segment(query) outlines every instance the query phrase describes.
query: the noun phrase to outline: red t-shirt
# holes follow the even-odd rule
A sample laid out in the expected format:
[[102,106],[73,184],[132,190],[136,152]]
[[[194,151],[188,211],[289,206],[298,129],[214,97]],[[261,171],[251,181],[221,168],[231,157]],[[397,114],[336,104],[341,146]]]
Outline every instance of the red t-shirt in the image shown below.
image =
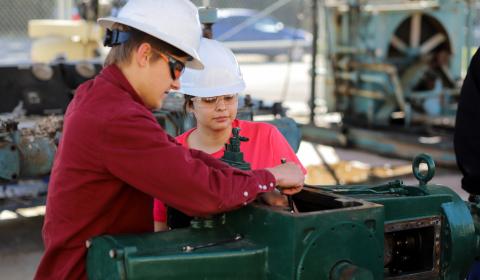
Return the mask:
[[[281,159],[285,158],[286,160],[296,162],[302,169],[306,175],[306,170],[299,161],[295,153],[287,141],[275,126],[267,123],[246,121],[242,120],[234,120],[232,127],[240,127],[240,135],[249,138],[249,141],[240,143],[240,149],[244,154],[244,160],[250,163],[252,169],[262,169],[276,166],[281,163]],[[155,198],[154,207],[154,221],[166,222],[166,206],[159,200]],[[188,144],[187,140],[190,135],[195,129],[194,128],[176,137],[176,139],[179,143],[188,148]],[[224,147],[218,151],[211,154],[214,158],[222,158],[224,151]]]
[[274,190],[275,179],[271,173],[265,170],[243,171],[233,168],[203,152],[185,149],[161,128],[151,111],[147,109],[136,92],[117,66],[108,66],[94,79],[86,82],[79,87],[65,114],[63,134],[56,154],[48,191],[43,235],[45,250],[36,274],[35,279],[86,279],[85,261],[87,252],[85,241],[98,235],[153,232],[152,197],[159,199],[187,214],[200,216],[232,210],[254,200],[258,194]]

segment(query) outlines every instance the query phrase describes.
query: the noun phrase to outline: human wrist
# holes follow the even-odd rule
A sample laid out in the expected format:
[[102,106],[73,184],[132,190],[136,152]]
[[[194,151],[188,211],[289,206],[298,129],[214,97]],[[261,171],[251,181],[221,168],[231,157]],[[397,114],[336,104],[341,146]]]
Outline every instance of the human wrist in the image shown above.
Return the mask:
[[275,168],[267,168],[264,170],[266,170],[274,177],[275,185],[278,186],[279,184],[279,179],[280,175]]

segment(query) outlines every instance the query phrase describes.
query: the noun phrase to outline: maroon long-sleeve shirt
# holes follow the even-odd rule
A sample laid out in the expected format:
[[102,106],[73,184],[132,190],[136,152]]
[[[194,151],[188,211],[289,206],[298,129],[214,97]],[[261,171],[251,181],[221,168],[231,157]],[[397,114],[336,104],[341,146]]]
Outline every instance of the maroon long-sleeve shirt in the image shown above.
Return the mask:
[[105,234],[136,233],[149,232],[153,229],[152,206],[152,196],[188,214],[199,216],[231,210],[251,201],[260,193],[272,190],[275,184],[273,175],[265,170],[245,172],[232,168],[202,152],[183,148],[160,127],[153,115],[144,105],[117,66],[108,66],[94,79],[83,84],[79,87],[65,114],[63,135],[59,145],[51,175],[43,233],[45,252],[36,275],[36,279],[77,279],[86,278],[85,262],[86,252],[85,241],[92,237]]

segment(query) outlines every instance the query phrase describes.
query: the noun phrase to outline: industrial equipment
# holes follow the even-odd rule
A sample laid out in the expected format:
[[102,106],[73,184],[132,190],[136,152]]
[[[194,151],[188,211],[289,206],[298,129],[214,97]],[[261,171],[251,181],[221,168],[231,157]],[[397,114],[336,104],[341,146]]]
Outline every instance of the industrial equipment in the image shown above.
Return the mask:
[[6,65],[0,67],[0,120],[0,205],[0,209],[12,209],[44,203],[48,182],[48,178],[56,149],[56,145],[62,129],[62,118],[77,86],[96,75],[102,68],[99,47],[102,34],[95,22],[98,13],[108,12],[112,8],[111,1],[92,1],[76,1],[80,16],[79,20],[30,20],[29,25],[29,35],[33,40],[31,52],[32,62]]
[[[414,174],[419,180],[419,186],[412,186],[396,181],[374,186],[306,186],[304,191],[292,197],[298,211],[267,206],[257,202],[238,210],[204,219],[194,219],[189,228],[141,235],[101,236],[88,240],[87,272],[91,279],[154,279],[158,278],[189,279],[457,279],[464,277],[474,258],[480,256],[479,240],[480,224],[478,220],[480,202],[464,202],[448,187],[428,184],[434,173],[434,163],[429,157],[422,155],[413,161]],[[332,54],[338,87],[337,107],[352,114],[345,119],[347,124],[374,127],[388,127],[397,123],[411,129],[424,120],[427,127],[448,126],[438,120],[449,119],[452,113],[459,75],[457,44],[464,38],[456,22],[463,18],[464,1],[407,1],[393,6],[393,1],[354,1],[331,2],[332,15],[338,15],[332,22],[340,22],[341,38],[358,44],[358,48],[342,48]],[[37,75],[32,65],[14,68],[26,76],[20,80],[33,81],[12,92],[13,77],[3,84],[8,90],[2,90],[2,112],[10,112],[23,103],[28,115],[63,113],[70,93],[82,80],[92,77],[81,73],[95,73],[99,64],[78,69],[77,63],[53,62]],[[0,166],[3,194],[14,193],[20,184],[8,189],[8,182],[17,182],[23,178],[38,178],[46,182],[61,127],[61,121],[42,134],[22,132],[15,122],[6,121],[0,129]],[[186,125],[178,109],[170,111],[155,112],[157,117],[171,134],[179,134]],[[50,92],[37,90],[48,82],[61,89]],[[49,94],[61,94],[49,105]],[[365,21],[369,28],[360,31],[359,23]],[[427,171],[421,169],[422,164],[427,164]]]
[[[87,272],[90,279],[286,279],[463,279],[474,260],[480,253],[478,229],[478,203],[465,203],[449,187],[427,184],[434,174],[435,165],[429,156],[422,154],[413,160],[413,173],[419,181],[419,186],[404,185],[400,180],[374,186],[306,186],[303,191],[292,197],[297,211],[263,205],[259,201],[242,209],[203,219],[193,219],[189,228],[140,235],[100,236],[87,241]],[[427,169],[422,168],[426,163]]]
[[2,101],[0,104],[0,113],[10,113],[16,108],[24,110],[26,115],[46,116],[63,114],[74,93],[75,88],[81,83],[92,78],[101,70],[102,66],[100,61],[92,60],[88,61],[75,62],[57,61],[49,63],[25,63],[14,65],[4,65],[0,67],[0,74],[2,78],[0,81],[0,97]]
[[[459,92],[462,80],[462,63],[466,64],[465,51],[470,47],[471,23],[471,1],[423,0],[390,0],[386,1],[372,0],[326,0],[324,9],[327,46],[327,57],[331,65],[334,84],[333,94],[327,98],[330,102],[329,110],[341,113],[341,124],[332,124],[333,133],[306,128],[305,133],[309,138],[317,138],[319,142],[352,146],[387,154],[410,158],[420,151],[432,153],[438,162],[453,165],[455,161],[451,141]],[[412,155],[408,150],[414,151]]]
[[48,176],[53,163],[54,156],[57,148],[57,142],[61,131],[62,123],[62,118],[54,117],[36,119],[32,119],[22,122],[20,128],[18,122],[12,120],[0,121],[0,209],[14,209],[20,206],[29,206],[44,202],[38,198],[44,196],[47,190]]
[[56,149],[56,145],[62,129],[62,118],[77,86],[85,81],[94,77],[102,69],[102,62],[99,57],[99,45],[102,35],[94,21],[106,2],[99,3],[95,0],[77,2],[82,19],[65,21],[57,20],[33,20],[29,22],[29,35],[34,39],[31,56],[33,62],[29,63],[24,62],[13,65],[1,65],[0,70],[0,142],[0,210],[32,206],[45,203],[49,175]]
[[29,34],[33,41],[31,51],[31,62],[0,66],[0,97],[2,101],[0,105],[0,113],[10,113],[16,108],[24,109],[26,115],[48,116],[54,114],[63,114],[77,86],[81,83],[92,78],[101,70],[103,61],[100,55],[100,43],[102,39],[103,33],[95,23],[97,16],[105,13],[109,13],[113,6],[112,1],[84,0],[76,2],[81,19],[75,20],[30,20],[29,25]]
[[456,100],[462,76],[461,71],[463,49],[466,45],[465,30],[467,23],[467,1],[424,0],[410,1],[397,0],[383,1],[326,1],[329,41],[329,55],[332,60],[336,84],[334,89],[336,109],[344,113],[344,121],[348,123],[359,123],[371,126],[387,126],[398,121],[408,127],[417,124],[436,126],[453,126],[453,119],[456,107]]
[[78,19],[33,19],[28,22],[28,31],[29,37],[33,40],[31,50],[31,57],[32,61],[37,62],[48,63],[56,59],[60,58],[71,61],[88,60],[104,56],[106,51],[102,46],[104,31],[96,22],[97,18],[109,15],[111,12],[125,1],[113,0],[75,0]]

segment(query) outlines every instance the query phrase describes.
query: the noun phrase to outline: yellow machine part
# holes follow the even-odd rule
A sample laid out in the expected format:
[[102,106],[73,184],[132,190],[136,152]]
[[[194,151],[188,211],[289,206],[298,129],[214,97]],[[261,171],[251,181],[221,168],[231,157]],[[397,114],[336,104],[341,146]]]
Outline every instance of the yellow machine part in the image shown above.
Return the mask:
[[[382,166],[371,166],[365,163],[356,161],[339,161],[329,165],[340,183],[341,184],[358,184],[367,182],[372,179],[380,179],[385,180],[406,175],[411,174],[412,167],[409,164],[393,166],[388,165]],[[318,165],[310,165],[306,167],[307,173],[305,183],[311,185],[336,185],[337,183],[332,175],[322,163]]]
[[94,23],[82,20],[29,20],[28,31],[29,35],[33,40],[31,51],[31,59],[35,62],[43,62],[47,63],[61,56],[68,60],[82,60],[94,58],[97,54],[96,50],[102,47],[100,43],[103,37],[103,29]]

